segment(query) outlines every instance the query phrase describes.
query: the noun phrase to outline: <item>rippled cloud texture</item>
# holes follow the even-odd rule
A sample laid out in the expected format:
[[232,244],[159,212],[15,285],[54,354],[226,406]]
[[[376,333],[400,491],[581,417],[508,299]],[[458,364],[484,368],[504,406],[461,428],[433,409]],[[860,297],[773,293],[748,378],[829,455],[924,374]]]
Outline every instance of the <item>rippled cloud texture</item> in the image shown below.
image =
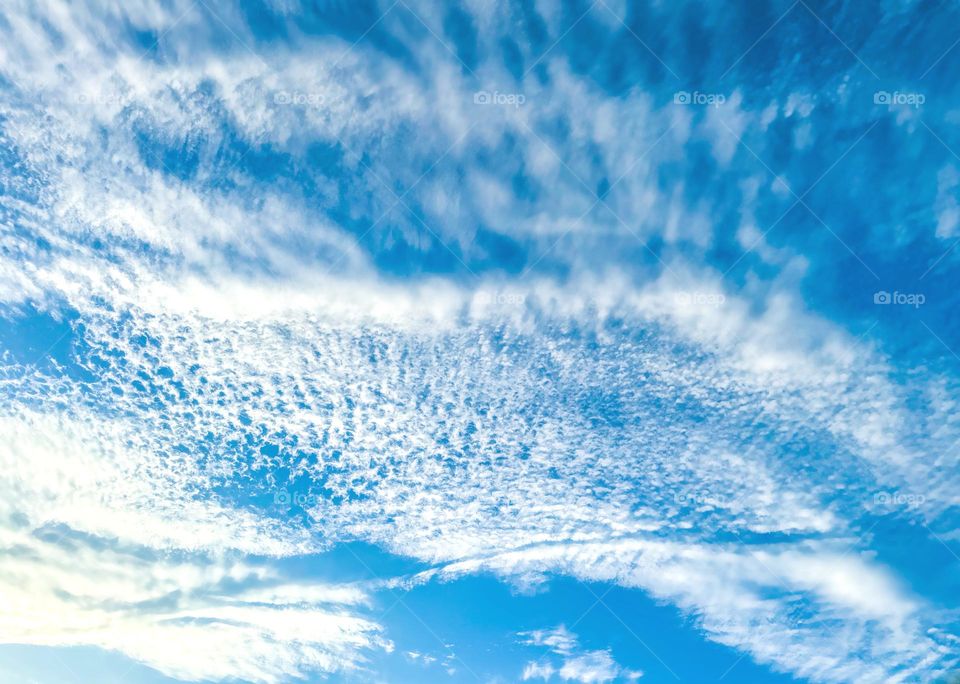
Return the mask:
[[[297,0],[76,2],[11,0],[0,9],[0,603],[0,672],[13,681],[90,681],[88,653],[100,653],[117,681],[652,681],[950,682],[960,656],[960,323],[956,285],[960,241],[957,8],[948,4],[822,2],[309,2]],[[558,581],[591,591],[587,612],[549,615],[526,609],[539,597],[562,609]],[[503,615],[484,614],[496,591],[481,583],[462,600],[425,599],[484,578],[509,589]],[[417,647],[398,617],[402,609],[431,639]],[[675,641],[663,645],[642,629],[656,618]],[[483,623],[484,639],[449,636]]]

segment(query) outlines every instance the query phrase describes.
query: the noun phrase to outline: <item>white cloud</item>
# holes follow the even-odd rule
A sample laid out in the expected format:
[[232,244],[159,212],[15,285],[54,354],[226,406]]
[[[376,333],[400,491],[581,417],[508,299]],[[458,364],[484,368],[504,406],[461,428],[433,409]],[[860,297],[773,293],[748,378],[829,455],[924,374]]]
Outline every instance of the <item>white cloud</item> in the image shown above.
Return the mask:
[[[182,491],[210,492],[210,475],[173,447],[163,424],[176,419],[187,452],[255,439],[253,462],[241,468],[225,450],[212,454],[217,477],[240,494],[272,491],[262,478],[280,461],[312,481],[324,464],[292,458],[292,444],[326,454],[339,451],[341,473],[330,473],[311,513],[326,540],[359,537],[429,561],[460,561],[463,572],[494,565],[506,576],[534,583],[546,572],[559,571],[643,588],[699,616],[706,634],[774,666],[832,681],[922,662],[938,648],[924,637],[923,605],[901,593],[889,575],[854,556],[842,558],[828,545],[754,549],[758,559],[698,541],[716,531],[826,534],[847,545],[846,515],[873,505],[874,482],[850,482],[847,497],[834,499],[828,473],[844,463],[878,465],[877,482],[906,483],[923,472],[909,449],[908,417],[894,388],[870,370],[870,354],[831,329],[807,340],[793,333],[797,312],[781,299],[756,319],[737,296],[727,296],[722,316],[709,307],[673,308],[677,292],[661,282],[632,292],[610,280],[605,289],[588,283],[570,290],[545,281],[527,290],[521,305],[507,311],[471,299],[471,291],[441,284],[418,289],[368,284],[351,301],[309,312],[310,291],[285,297],[247,283],[239,295],[209,283],[180,296],[175,285],[163,285],[166,296],[148,295],[122,324],[81,298],[89,356],[121,352],[126,363],[99,370],[103,385],[86,389],[88,402],[111,409],[96,421],[68,400],[63,418],[23,412],[7,422],[9,472],[17,474],[25,452],[43,453],[58,472],[51,497],[90,491],[90,500],[74,507],[46,506],[43,498],[20,497],[32,520],[56,522],[68,512],[76,529],[156,544],[272,550],[280,556],[317,547],[314,538],[299,529],[278,529],[269,519],[235,512],[206,495],[183,497]],[[742,442],[737,437],[752,420],[752,402],[761,402],[769,418],[804,432],[813,423],[839,451],[800,479],[774,456],[781,443]],[[545,323],[592,331],[600,342],[594,352],[535,333]],[[587,313],[592,300],[612,319],[623,316],[651,332],[643,343],[610,333],[603,318]],[[494,550],[529,548],[541,554],[548,542],[563,542],[539,562],[489,559]],[[724,421],[689,422],[686,412],[666,409],[680,400],[723,412]],[[49,379],[21,374],[12,381],[20,398],[49,393]],[[816,606],[823,621],[816,630],[797,626],[790,617],[799,606]],[[766,599],[756,586],[777,587],[769,571],[791,583],[795,598]],[[136,382],[146,383],[163,404],[163,420],[144,410]],[[692,537],[687,544],[660,547],[642,539],[674,530]],[[54,485],[19,476],[9,486],[32,493]],[[662,557],[677,582],[650,574],[649,559]],[[589,407],[599,400],[628,425],[612,424]],[[504,321],[517,342],[503,346],[491,324]],[[141,489],[127,467],[152,473],[150,490]],[[877,650],[873,665],[848,655],[869,645]],[[880,410],[902,418],[873,425],[862,420]],[[712,291],[710,281],[691,281],[681,291]],[[276,444],[279,457],[255,455],[260,444]],[[57,392],[69,399],[80,391],[62,380]],[[631,390],[629,378],[645,377],[643,394]],[[776,629],[760,628],[771,611],[780,621]],[[49,454],[93,454],[73,462]],[[713,352],[677,351],[677,344]],[[457,310],[474,322],[458,324]],[[555,380],[544,385],[542,368]],[[115,491],[113,482],[133,482]]]
[[[94,646],[118,652],[170,676],[191,681],[236,678],[269,684],[316,672],[350,670],[362,666],[367,651],[389,647],[376,623],[345,609],[356,601],[356,587],[310,587],[299,595],[288,586],[273,587],[275,571],[194,552],[175,562],[159,560],[151,551],[106,539],[88,538],[60,527],[34,531],[8,519],[1,528],[3,558],[0,562],[0,597],[6,606],[0,622],[0,642],[49,646]],[[238,583],[264,586],[236,594],[229,588]]]
[[563,680],[580,682],[587,684],[612,681],[618,676],[620,669],[607,651],[590,651],[581,655],[565,660],[558,673]]
[[[311,514],[328,541],[356,536],[429,561],[459,561],[462,572],[492,568],[529,583],[555,571],[643,588],[699,616],[706,634],[774,666],[832,681],[924,662],[939,647],[924,637],[924,606],[901,592],[887,572],[825,546],[755,547],[753,556],[697,540],[715,531],[827,534],[847,549],[846,513],[873,505],[874,482],[851,482],[845,499],[832,499],[825,475],[843,463],[885,464],[876,477],[899,483],[920,472],[908,451],[889,461],[906,436],[889,420],[864,431],[863,415],[903,413],[895,390],[879,375],[855,370],[872,362],[835,331],[806,339],[792,333],[797,313],[779,300],[759,320],[733,295],[726,297],[723,317],[710,307],[673,308],[677,293],[662,282],[633,292],[611,280],[605,289],[588,283],[570,290],[544,281],[528,290],[520,306],[506,312],[471,299],[471,292],[438,283],[436,289],[366,286],[353,301],[315,314],[304,311],[311,296],[283,298],[256,286],[238,296],[208,283],[190,295],[148,296],[122,325],[84,301],[84,344],[99,356],[120,351],[126,363],[99,370],[103,383],[87,400],[111,408],[108,419],[93,419],[70,400],[63,419],[24,412],[7,423],[9,472],[16,473],[24,452],[45,453],[63,487],[45,497],[90,491],[90,501],[74,509],[42,505],[45,498],[20,497],[33,520],[55,522],[67,511],[75,528],[154,544],[236,548],[248,552],[270,545],[279,556],[316,548],[314,538],[299,529],[277,528],[268,518],[244,517],[207,496],[181,496],[182,491],[210,492],[209,477],[188,456],[174,450],[162,423],[177,418],[179,442],[194,450],[254,439],[278,446],[280,461],[260,454],[241,470],[224,451],[214,453],[215,475],[240,494],[272,490],[260,479],[279,461],[310,481],[323,466],[288,456],[294,434],[299,448],[339,454],[342,472],[330,474]],[[767,416],[798,429],[817,423],[842,451],[801,480],[774,457],[780,443],[741,442],[736,437],[753,416],[735,406],[763,402]],[[642,344],[612,333],[589,310],[590,301],[655,333]],[[535,334],[544,323],[594,331],[601,343],[595,352]],[[681,399],[724,411],[724,421],[688,422],[685,412],[662,409]],[[135,382],[147,382],[165,407],[162,422],[142,410]],[[49,379],[18,374],[18,397],[45,396]],[[627,429],[589,411],[592,401],[605,402],[630,423]],[[494,321],[506,321],[518,343],[495,349]],[[801,606],[822,617],[817,629],[799,627],[790,616]],[[794,594],[771,600],[757,587],[780,588],[770,573],[790,583]],[[673,529],[690,541],[657,546],[647,535]],[[21,476],[10,487],[30,493],[52,485]],[[153,474],[146,491],[124,469],[135,467]],[[254,301],[255,292],[272,304],[245,311],[228,304]],[[872,665],[849,655],[869,646],[877,651]],[[707,357],[676,351],[678,343],[714,351]],[[692,280],[681,291],[711,291],[712,284]],[[646,377],[642,395],[628,389],[629,378]],[[492,555],[495,550],[525,548],[534,555]],[[49,454],[90,453],[86,460],[70,461]],[[57,391],[74,398],[79,390],[63,382]],[[665,562],[673,579],[651,573]],[[457,322],[456,310],[474,321],[468,328]],[[778,616],[777,628],[761,627],[770,614]],[[367,306],[363,298],[382,301],[382,309]],[[176,389],[197,403],[180,403]],[[556,385],[543,385],[543,367]],[[599,497],[596,482],[609,483]]]
[[526,645],[547,648],[549,652],[562,658],[557,667],[542,659],[527,663],[522,674],[523,680],[538,679],[549,681],[555,674],[565,681],[574,681],[589,684],[595,682],[608,682],[620,677],[628,681],[634,681],[642,676],[642,672],[620,667],[608,650],[586,650],[580,646],[577,636],[569,631],[564,625],[553,628],[519,633],[522,643]]
[[[102,429],[94,439],[84,424],[63,423],[46,416],[27,413],[0,421],[0,488],[4,493],[0,507],[0,598],[6,606],[0,623],[0,642],[53,646],[93,646],[116,651],[174,677],[192,680],[236,678],[269,684],[314,671],[329,672],[360,667],[366,650],[388,647],[376,623],[356,613],[368,600],[365,590],[356,586],[286,583],[271,566],[229,559],[231,548],[257,554],[291,554],[310,548],[301,534],[286,531],[243,510],[222,508],[214,502],[197,500],[190,492],[204,478],[185,461],[174,463],[119,448],[117,427],[99,422]],[[180,560],[163,560],[174,551]]]
[[960,206],[956,199],[956,190],[960,182],[960,174],[952,164],[941,169],[937,177],[937,195],[935,207],[937,214],[936,236],[944,240],[954,236],[960,223]]
[[[947,671],[952,661],[945,656],[950,638],[922,628],[922,604],[899,585],[886,570],[850,553],[848,549],[809,544],[724,546],[636,539],[602,544],[595,543],[540,546],[449,565],[441,574],[450,577],[480,571],[493,571],[506,577],[559,572],[587,581],[616,582],[624,586],[641,588],[695,616],[709,637],[721,643],[748,651],[756,660],[816,681],[878,681],[887,677],[901,681],[939,667],[941,673]],[[795,624],[793,614],[800,609],[818,629],[802,629]]]
[[551,630],[537,630],[521,633],[520,636],[525,637],[523,643],[538,646],[545,646],[555,653],[562,655],[569,655],[577,646],[577,637],[568,630],[562,625]]
[[522,675],[522,680],[527,681],[535,679],[540,679],[544,681],[548,681],[552,677],[555,672],[555,668],[551,665],[547,663],[534,662],[530,662],[525,665]]

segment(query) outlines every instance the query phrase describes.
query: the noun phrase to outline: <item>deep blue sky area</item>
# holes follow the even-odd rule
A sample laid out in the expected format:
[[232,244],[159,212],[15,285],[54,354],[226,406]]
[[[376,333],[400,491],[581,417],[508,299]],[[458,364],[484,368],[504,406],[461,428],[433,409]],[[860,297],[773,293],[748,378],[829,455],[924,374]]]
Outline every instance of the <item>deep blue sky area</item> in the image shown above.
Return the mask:
[[960,328],[957,276],[960,263],[960,7],[946,2],[689,1],[131,0],[127,3],[12,0],[0,9],[0,681],[29,683],[312,682],[832,683],[956,682],[960,676]]

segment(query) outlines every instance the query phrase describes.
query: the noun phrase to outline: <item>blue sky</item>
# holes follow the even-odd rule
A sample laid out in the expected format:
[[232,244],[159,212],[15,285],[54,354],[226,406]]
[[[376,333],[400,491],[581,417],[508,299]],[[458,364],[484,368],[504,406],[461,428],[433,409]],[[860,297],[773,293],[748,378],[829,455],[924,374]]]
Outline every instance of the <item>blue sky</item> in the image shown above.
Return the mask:
[[956,282],[960,255],[960,101],[956,79],[960,9],[946,2],[513,2],[132,0],[125,2],[10,1],[0,13],[0,679],[13,682],[489,682],[952,682],[960,669],[960,323]]

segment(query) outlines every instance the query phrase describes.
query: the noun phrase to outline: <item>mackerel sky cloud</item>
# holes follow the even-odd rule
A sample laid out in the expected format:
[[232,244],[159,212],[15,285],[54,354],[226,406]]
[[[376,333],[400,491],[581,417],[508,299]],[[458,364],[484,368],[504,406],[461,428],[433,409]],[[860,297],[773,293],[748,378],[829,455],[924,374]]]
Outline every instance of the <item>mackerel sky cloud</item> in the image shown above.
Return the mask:
[[346,682],[960,682],[960,294],[959,9],[949,3],[553,1],[130,0],[124,3],[8,0],[0,10],[0,681],[19,682]]

